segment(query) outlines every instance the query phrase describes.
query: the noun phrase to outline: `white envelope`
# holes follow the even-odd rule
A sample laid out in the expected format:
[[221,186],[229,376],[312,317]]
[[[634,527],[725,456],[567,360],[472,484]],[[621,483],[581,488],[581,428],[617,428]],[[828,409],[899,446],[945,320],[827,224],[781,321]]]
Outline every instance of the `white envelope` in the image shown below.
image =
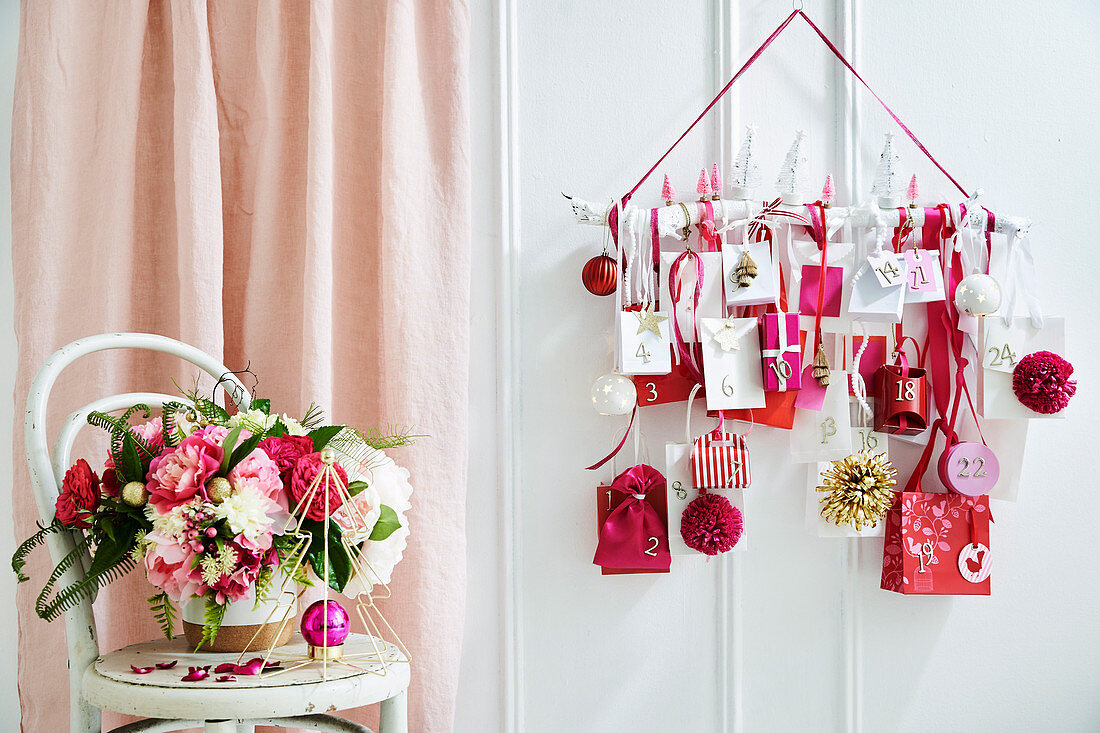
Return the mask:
[[[986,317],[983,325],[986,330],[982,344],[983,365],[991,354],[991,349],[998,349],[1002,362],[1006,361],[1006,344],[1017,361],[1030,354],[1044,350],[1065,356],[1065,332],[1064,319],[1060,317],[1046,317],[1042,329],[1035,328],[1029,318],[1015,318],[1006,330],[1000,318]],[[986,419],[1063,419],[1067,410],[1049,415],[1036,412],[1020,403],[1013,390],[1013,373],[983,366],[979,371],[979,410]]]
[[[770,243],[766,241],[741,245],[736,245],[727,241],[724,246],[722,255],[725,299],[728,306],[741,306],[776,303],[778,295],[778,270],[775,266]],[[757,266],[758,274],[748,287],[737,287],[738,280],[735,274],[737,265],[746,250]]]
[[[669,276],[673,264],[684,252],[661,252],[660,302],[664,311],[678,319],[682,336],[685,342],[690,343],[698,340],[693,328],[692,310],[697,271],[696,262],[691,258],[686,258],[681,264],[679,275],[681,281],[680,298],[673,315],[673,303],[669,290]],[[702,260],[704,272],[699,304],[696,318],[712,317],[717,318],[724,316],[723,288],[722,283],[722,252],[705,252],[696,254]],[[670,324],[670,332],[675,339],[675,328]]]
[[[687,505],[699,495],[699,491],[693,488],[690,460],[692,445],[685,443],[666,443],[666,464],[665,469],[668,516],[668,529],[670,553],[675,556],[690,556],[707,557],[706,555],[690,548],[684,543],[680,530],[682,514]],[[724,496],[744,515],[745,509],[743,489],[709,489],[707,493],[715,493]],[[742,537],[730,552],[740,552],[746,547],[744,531]]]
[[[703,359],[704,385],[708,410],[762,408],[766,406],[761,365],[759,323],[757,318],[722,319],[716,318],[705,318],[700,321],[701,345]],[[737,349],[729,351],[723,349],[713,335],[723,328],[727,321],[733,323],[740,345]]]
[[865,263],[852,280],[847,310],[853,321],[896,323],[900,322],[905,301],[905,290],[904,286],[883,287],[875,275],[869,263]]
[[849,406],[847,372],[834,369],[830,375],[830,383],[826,391],[824,403],[821,412],[801,409],[796,411],[791,433],[791,458],[797,462],[809,462],[828,461],[844,458],[852,452],[852,437]]

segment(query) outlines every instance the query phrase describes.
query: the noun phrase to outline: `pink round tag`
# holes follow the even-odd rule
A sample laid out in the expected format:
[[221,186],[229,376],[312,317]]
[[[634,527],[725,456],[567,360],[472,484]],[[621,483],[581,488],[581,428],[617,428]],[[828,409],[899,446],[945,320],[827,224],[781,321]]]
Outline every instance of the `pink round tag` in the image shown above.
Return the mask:
[[957,493],[968,496],[978,496],[987,494],[994,488],[999,476],[999,464],[995,455],[991,449],[982,443],[974,442],[961,442],[953,445],[946,452],[940,464],[940,476],[946,487]]

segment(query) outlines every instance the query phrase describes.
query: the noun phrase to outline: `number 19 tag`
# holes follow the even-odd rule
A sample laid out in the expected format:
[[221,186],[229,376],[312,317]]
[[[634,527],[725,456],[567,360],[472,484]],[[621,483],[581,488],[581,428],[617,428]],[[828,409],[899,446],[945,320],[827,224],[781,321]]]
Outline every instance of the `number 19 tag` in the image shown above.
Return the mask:
[[880,249],[868,256],[867,260],[879,284],[884,288],[899,286],[906,282],[907,266],[906,262],[900,255]]

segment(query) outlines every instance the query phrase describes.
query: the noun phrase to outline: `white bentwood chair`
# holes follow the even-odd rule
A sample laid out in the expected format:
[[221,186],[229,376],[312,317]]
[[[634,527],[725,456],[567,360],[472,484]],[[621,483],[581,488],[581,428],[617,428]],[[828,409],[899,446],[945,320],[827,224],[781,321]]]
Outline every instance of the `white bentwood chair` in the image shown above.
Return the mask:
[[[65,613],[70,679],[70,733],[97,733],[101,730],[100,709],[148,718],[114,729],[113,733],[162,732],[202,726],[215,733],[244,733],[259,724],[348,733],[370,733],[368,727],[326,714],[380,702],[381,733],[407,733],[406,694],[410,678],[409,663],[389,664],[384,675],[329,668],[327,682],[315,669],[258,678],[238,676],[235,682],[213,685],[180,681],[188,665],[235,662],[238,654],[192,653],[183,637],[138,644],[102,655],[99,649],[91,601],[86,599]],[[155,408],[180,398],[158,393],[127,393],[99,399],[70,414],[61,429],[50,461],[45,422],[49,394],[59,374],[76,359],[94,352],[115,349],[145,349],[174,355],[195,365],[219,381],[224,395],[242,409],[251,398],[242,383],[214,358],[191,346],[157,334],[115,333],[82,338],[61,348],[46,361],[31,385],[25,417],[25,442],[31,478],[42,522],[52,523],[56,498],[68,464],[73,443],[91,410],[112,411],[141,402]],[[67,555],[79,541],[78,532],[49,535],[47,542],[54,564]],[[138,676],[129,672],[129,664],[146,662],[181,659],[175,671]],[[80,580],[86,569],[78,562],[58,582],[64,588]],[[354,645],[369,642],[365,635],[353,634],[345,644]],[[298,634],[292,644],[302,642]]]

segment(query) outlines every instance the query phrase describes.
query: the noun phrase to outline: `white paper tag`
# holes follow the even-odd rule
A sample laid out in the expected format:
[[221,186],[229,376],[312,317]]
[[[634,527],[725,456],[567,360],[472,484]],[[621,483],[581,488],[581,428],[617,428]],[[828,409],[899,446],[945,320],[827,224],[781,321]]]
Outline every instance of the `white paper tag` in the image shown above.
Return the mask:
[[875,454],[883,454],[889,461],[889,449],[888,442],[889,434],[880,432],[876,432],[870,427],[852,428],[852,453],[867,450]]
[[830,461],[846,457],[852,452],[852,436],[848,398],[847,372],[835,370],[830,373],[830,383],[826,391],[824,403],[820,412],[809,410],[797,410],[791,432],[791,452],[793,460],[800,462]]
[[[757,318],[733,318],[729,319],[705,318],[700,321],[701,348],[703,356],[704,382],[707,409],[712,410],[762,408],[766,406],[761,367],[759,324]],[[733,337],[739,345],[735,348],[726,348]]]
[[1022,329],[1013,325],[1005,326],[1002,319],[989,317],[984,319],[986,331],[983,358],[983,367],[991,370],[1008,373],[1012,373],[1020,359],[1026,355],[1023,351],[1025,347],[1025,335]]
[[905,284],[907,279],[907,265],[904,257],[895,253],[884,250],[879,250],[868,256],[867,260],[880,286],[884,288],[890,288]]
[[853,320],[864,322],[898,323],[902,320],[905,292],[905,288],[901,287],[904,283],[898,283],[898,287],[881,287],[879,282],[871,276],[872,265],[864,264],[851,283],[848,312]]
[[[645,312],[623,311],[620,320],[620,335],[621,373],[626,374],[661,375],[670,373],[672,368],[670,343],[670,319],[666,311]],[[653,332],[648,325],[657,327],[659,334]]]

